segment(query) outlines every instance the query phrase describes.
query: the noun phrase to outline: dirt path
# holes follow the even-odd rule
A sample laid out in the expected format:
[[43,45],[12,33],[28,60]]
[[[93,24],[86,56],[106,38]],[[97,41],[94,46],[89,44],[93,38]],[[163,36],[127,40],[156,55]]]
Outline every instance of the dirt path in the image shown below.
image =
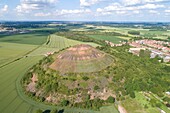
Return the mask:
[[120,113],[127,113],[127,112],[124,107],[123,107],[120,105],[118,105],[118,109]]

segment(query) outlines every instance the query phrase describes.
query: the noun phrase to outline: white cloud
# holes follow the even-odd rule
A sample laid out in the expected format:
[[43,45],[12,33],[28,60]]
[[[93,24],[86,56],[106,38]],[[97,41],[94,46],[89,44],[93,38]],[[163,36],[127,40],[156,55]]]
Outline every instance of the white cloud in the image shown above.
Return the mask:
[[33,10],[43,10],[48,8],[52,8],[50,7],[54,6],[55,2],[56,4],[58,0],[21,0],[20,3],[20,5],[17,5],[16,10],[18,13],[28,13]]
[[68,16],[73,15],[77,14],[75,15],[80,14],[80,15],[83,14],[87,14],[91,13],[91,10],[89,9],[81,9],[69,10],[63,9],[61,10],[56,10],[55,12],[51,13],[42,13],[44,12],[34,14],[34,16],[41,17],[54,16],[54,17],[57,16],[63,16],[67,15]]
[[142,9],[151,9],[164,8],[165,6],[164,5],[152,4],[146,4],[142,6],[138,6],[135,8]]
[[[138,5],[127,6],[120,3],[114,3],[106,7],[102,8],[97,8],[96,12],[98,13],[98,17],[100,14],[101,16],[105,14],[109,14],[109,15],[114,13],[116,14],[120,14],[118,15],[123,14],[121,15],[128,14],[138,14],[145,10],[156,10],[160,8],[165,8],[165,5],[157,4],[150,3],[146,4]],[[156,14],[156,12],[152,12],[154,11],[151,12]],[[159,14],[158,11],[157,14]],[[150,11],[149,13],[151,13]]]
[[60,11],[57,10],[56,12],[58,12],[55,14],[60,15],[74,14],[80,14],[91,13],[91,10],[89,9],[82,9],[68,10],[64,9]]
[[155,10],[149,10],[149,13],[154,14],[159,14],[159,12]]
[[133,5],[141,3],[141,0],[124,0],[121,2],[125,5]]
[[116,11],[117,14],[126,14],[128,12],[124,11]]
[[137,10],[132,12],[135,14],[139,14],[141,12]]
[[102,0],[80,0],[80,6],[83,7],[87,7],[98,3]]
[[7,12],[8,10],[8,5],[4,5],[2,9],[1,8],[1,12]]
[[124,6],[118,3],[115,3],[102,9],[100,8],[97,9],[97,12],[104,12],[119,11],[132,11],[145,10],[152,9],[163,8],[166,6],[162,5],[152,4],[148,4],[136,6]]
[[44,17],[51,16],[51,13],[46,13],[40,12],[42,13],[35,13],[34,16],[39,17]]
[[170,9],[166,9],[168,10],[165,10],[165,13],[170,13]]
[[122,0],[122,3],[125,5],[131,5],[144,4],[151,3],[155,3],[167,1],[169,0]]

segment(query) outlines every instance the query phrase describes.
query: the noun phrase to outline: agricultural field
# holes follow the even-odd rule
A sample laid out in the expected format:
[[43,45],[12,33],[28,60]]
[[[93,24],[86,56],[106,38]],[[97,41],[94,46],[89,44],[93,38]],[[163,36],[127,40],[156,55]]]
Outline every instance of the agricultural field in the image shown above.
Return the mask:
[[48,34],[49,33],[31,33],[27,34],[19,34],[11,35],[7,36],[9,35],[3,36],[4,35],[0,36],[0,42],[16,43],[23,44],[38,45],[40,45],[44,43],[45,42],[46,42]]
[[0,42],[0,54],[1,52],[0,61],[0,66],[5,63],[20,57],[24,55],[28,52],[38,46],[34,45],[22,44],[15,43],[12,43]]
[[164,39],[164,40],[168,38],[169,35],[170,37],[170,31],[168,30],[166,31],[151,29],[135,28],[122,27],[118,27],[102,26],[90,26],[97,30],[98,29],[99,31],[102,30],[101,32],[115,32],[120,33],[126,35],[128,35],[128,37],[123,38],[126,39],[131,39],[129,38],[135,36],[127,33],[129,32],[127,31],[138,31],[140,32],[140,36],[142,36],[148,38]]
[[127,40],[123,37],[122,39],[121,36],[111,36],[97,35],[86,35],[89,36],[91,38],[93,38],[99,40],[108,40],[109,41],[117,44],[125,40]]

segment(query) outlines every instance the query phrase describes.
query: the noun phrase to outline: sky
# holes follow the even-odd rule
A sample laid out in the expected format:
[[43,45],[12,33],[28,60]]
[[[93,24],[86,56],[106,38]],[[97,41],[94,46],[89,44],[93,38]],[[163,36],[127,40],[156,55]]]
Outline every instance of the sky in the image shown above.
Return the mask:
[[49,20],[58,21],[99,21],[132,22],[170,22],[170,0],[0,0],[0,20],[13,21],[51,21]]

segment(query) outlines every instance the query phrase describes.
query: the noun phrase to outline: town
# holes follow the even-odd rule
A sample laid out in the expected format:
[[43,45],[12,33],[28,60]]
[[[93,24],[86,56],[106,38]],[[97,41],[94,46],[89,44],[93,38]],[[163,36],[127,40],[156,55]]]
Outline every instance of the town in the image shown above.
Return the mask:
[[0,27],[0,34],[3,35],[1,34],[5,35],[18,34],[22,34],[31,32],[29,31],[31,30],[26,30],[18,29],[11,27],[3,27],[1,24]]
[[166,63],[170,62],[170,42],[162,41],[155,40],[151,39],[141,39],[143,40],[138,40],[126,42],[122,42],[119,44],[115,44],[109,41],[105,41],[106,43],[112,47],[116,47],[125,45],[126,44],[130,45],[132,48],[129,49],[129,52],[135,55],[139,56],[140,51],[143,50],[149,50],[150,52],[150,58],[153,58],[158,57],[163,59],[163,62],[167,62]]

